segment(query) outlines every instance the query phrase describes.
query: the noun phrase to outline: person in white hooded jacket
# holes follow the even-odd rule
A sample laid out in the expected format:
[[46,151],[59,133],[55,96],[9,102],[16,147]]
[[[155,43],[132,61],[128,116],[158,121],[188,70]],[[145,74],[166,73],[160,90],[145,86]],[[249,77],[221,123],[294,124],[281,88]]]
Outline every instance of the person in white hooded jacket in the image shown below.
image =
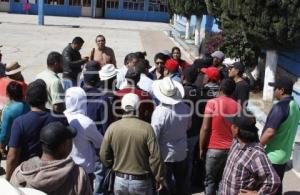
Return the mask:
[[103,139],[103,137],[97,129],[96,125],[90,118],[86,116],[87,104],[87,98],[86,94],[82,88],[78,87],[72,87],[67,90],[65,95],[65,99],[66,109],[64,112],[70,126],[77,130],[77,134],[73,141],[73,147],[70,155],[76,164],[82,167],[86,172],[89,176],[92,185],[94,177],[93,171],[95,171],[96,151],[99,149]]

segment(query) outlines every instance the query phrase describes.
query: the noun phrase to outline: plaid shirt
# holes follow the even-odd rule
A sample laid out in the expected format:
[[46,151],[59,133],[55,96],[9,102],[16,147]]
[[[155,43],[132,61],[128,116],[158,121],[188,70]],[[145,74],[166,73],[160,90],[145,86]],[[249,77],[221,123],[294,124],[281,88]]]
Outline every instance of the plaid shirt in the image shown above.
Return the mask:
[[280,179],[276,173],[270,161],[265,153],[263,146],[259,143],[251,143],[244,145],[240,145],[237,140],[234,140],[228,158],[223,174],[220,191],[220,195],[232,195],[239,194],[240,190],[242,189],[254,191],[258,191],[258,194],[275,194],[280,184]]

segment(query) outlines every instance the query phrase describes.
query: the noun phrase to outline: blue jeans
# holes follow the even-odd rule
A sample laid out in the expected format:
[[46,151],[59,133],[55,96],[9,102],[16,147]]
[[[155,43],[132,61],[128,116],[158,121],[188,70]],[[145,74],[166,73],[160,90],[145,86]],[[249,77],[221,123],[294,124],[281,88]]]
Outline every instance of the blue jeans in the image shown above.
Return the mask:
[[197,137],[199,136],[195,136],[187,139],[188,150],[187,155],[187,177],[186,182],[187,190],[189,191],[191,190],[192,182],[192,174],[194,161],[195,149],[197,143],[199,138]]
[[107,169],[103,165],[100,160],[101,159],[98,159],[95,164],[95,171],[94,173],[95,177],[94,182],[94,193],[92,194],[97,195],[103,195],[104,193],[102,189],[102,186],[103,180],[105,176],[106,171]]
[[[186,181],[187,171],[187,162],[185,159],[184,161],[176,162],[165,162],[166,166],[166,176],[167,188],[171,194],[172,193],[178,195],[186,195],[187,193]],[[174,182],[175,179],[175,184]],[[174,176],[174,180],[173,178]]]
[[152,181],[150,178],[146,180],[131,180],[123,178],[116,176],[114,186],[114,194],[117,195],[151,195],[153,194],[152,185]]
[[63,78],[63,87],[65,91],[70,88],[73,87],[77,86],[77,81],[69,78]]
[[205,166],[205,193],[207,195],[216,195],[218,190],[220,181],[221,181],[227,158],[229,150],[212,149],[208,149],[206,153]]

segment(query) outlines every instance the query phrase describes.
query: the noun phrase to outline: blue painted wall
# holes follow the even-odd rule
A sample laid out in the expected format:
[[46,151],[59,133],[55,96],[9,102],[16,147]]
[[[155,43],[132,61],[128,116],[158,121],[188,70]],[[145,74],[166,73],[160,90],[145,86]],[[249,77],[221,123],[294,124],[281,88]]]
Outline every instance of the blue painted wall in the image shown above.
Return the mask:
[[128,10],[110,9],[106,8],[105,14],[105,18],[114,19],[121,19],[132,20],[149,21],[164,22],[168,22],[169,18],[169,17],[168,13],[160,12],[152,12],[138,11]]
[[[45,4],[44,7],[44,11],[45,15],[62,16],[69,16],[76,17],[81,16],[81,7],[79,6],[75,6],[57,5],[49,5]],[[16,13],[25,14],[25,12],[23,9],[23,5],[22,3],[18,3],[12,2],[10,5],[10,12],[12,13]],[[38,13],[38,5],[36,4],[31,4],[31,7],[29,11],[29,14],[33,14],[37,15]]]
[[288,52],[279,52],[278,61],[278,65],[282,68],[286,70],[288,72],[298,77],[300,77],[300,49],[296,49]]
[[[136,20],[145,21],[167,22],[169,21],[169,17],[168,13],[164,12],[154,12],[142,11],[124,10],[123,7],[123,0],[120,0],[119,3],[120,6],[119,9],[112,9],[106,8],[105,13],[105,18],[116,19]],[[45,4],[44,7],[44,11],[45,15],[64,16],[78,17],[81,16],[81,6],[69,6],[67,1],[66,0],[64,5],[49,5]],[[16,13],[25,14],[25,11],[23,9],[23,3],[10,2],[10,12],[12,13]],[[29,14],[38,14],[38,5],[36,4],[31,4],[31,7],[29,11]],[[144,10],[148,10],[148,1],[145,1],[145,3]]]
[[[218,25],[217,25],[214,17],[207,15],[203,15],[203,17],[201,23],[201,29],[204,29],[209,32],[218,32],[222,31],[218,28]],[[186,18],[182,16],[178,16],[175,18],[175,22],[181,24],[179,25],[185,26],[186,22]],[[196,25],[196,16],[192,16],[191,19],[191,25],[192,31],[195,27]]]

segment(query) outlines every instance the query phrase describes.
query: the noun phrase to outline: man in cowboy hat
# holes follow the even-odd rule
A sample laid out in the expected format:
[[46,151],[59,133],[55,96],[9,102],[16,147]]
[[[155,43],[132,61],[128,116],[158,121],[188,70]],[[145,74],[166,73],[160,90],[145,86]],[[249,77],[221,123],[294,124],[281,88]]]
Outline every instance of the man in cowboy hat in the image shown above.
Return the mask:
[[6,77],[4,77],[0,78],[0,109],[2,109],[4,105],[8,102],[8,97],[6,93],[6,89],[8,85],[11,81],[15,81],[22,85],[23,96],[24,98],[27,86],[27,85],[24,81],[24,79],[21,73],[21,71],[25,69],[25,67],[21,65],[17,62],[13,62],[8,64],[5,66],[5,73]]
[[[155,109],[152,116],[151,124],[157,137],[162,155],[167,168],[167,175],[166,177],[167,183],[168,190],[175,189],[177,194],[184,195],[188,193],[188,189],[186,189],[186,180],[187,164],[186,160],[187,156],[187,131],[191,125],[191,119],[190,108],[182,100],[184,96],[184,89],[181,83],[174,81],[169,77],[165,77],[164,79],[155,81],[153,84],[153,90],[154,96],[161,102]],[[175,186],[172,182],[172,174],[175,179]]]

